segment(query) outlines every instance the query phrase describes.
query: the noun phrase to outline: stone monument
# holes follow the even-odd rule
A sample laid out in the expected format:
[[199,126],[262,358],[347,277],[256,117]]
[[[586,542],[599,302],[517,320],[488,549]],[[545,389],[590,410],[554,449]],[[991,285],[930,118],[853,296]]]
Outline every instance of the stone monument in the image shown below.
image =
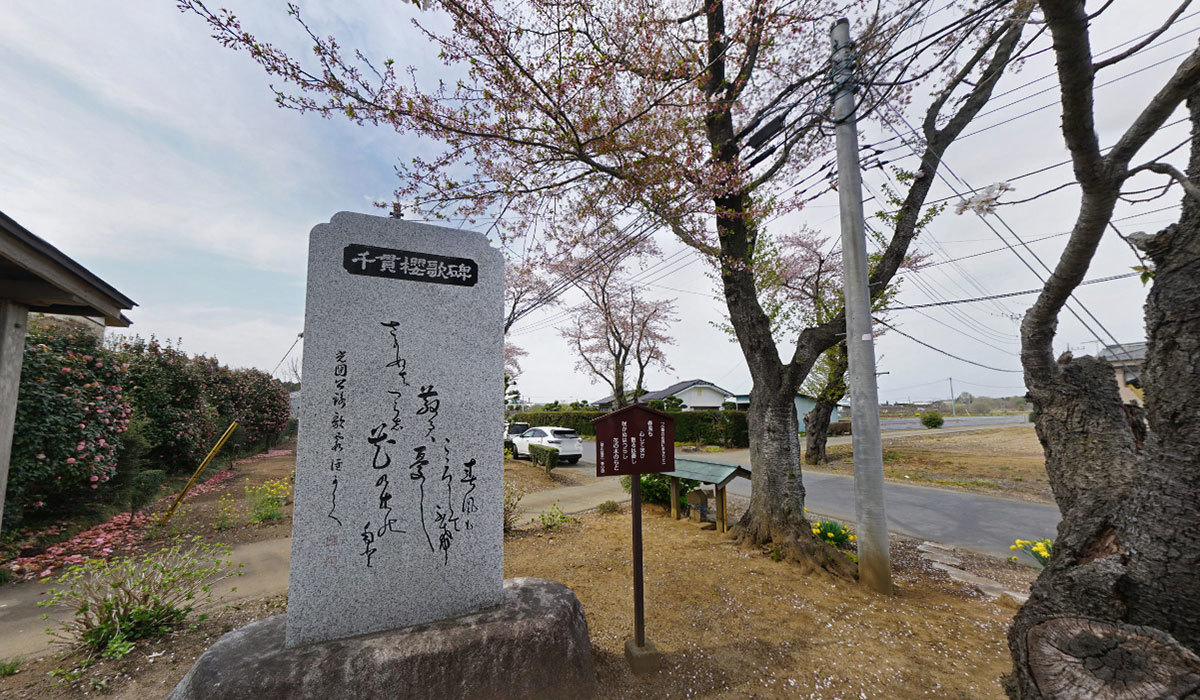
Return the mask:
[[502,509],[503,467],[498,432],[502,417],[504,259],[482,234],[342,211],[310,235],[304,338],[305,342],[287,614],[230,632],[201,657],[171,697],[337,697],[354,687],[356,697],[462,697],[481,692],[533,698],[569,685],[573,697],[588,697],[595,689],[585,617],[573,592],[560,584],[534,579],[502,580]]
[[287,626],[287,646],[407,626],[462,615],[500,604],[502,586],[502,467],[494,435],[503,421],[502,350],[503,256],[481,234],[392,219],[341,213],[311,234],[304,336],[304,387],[301,404]]

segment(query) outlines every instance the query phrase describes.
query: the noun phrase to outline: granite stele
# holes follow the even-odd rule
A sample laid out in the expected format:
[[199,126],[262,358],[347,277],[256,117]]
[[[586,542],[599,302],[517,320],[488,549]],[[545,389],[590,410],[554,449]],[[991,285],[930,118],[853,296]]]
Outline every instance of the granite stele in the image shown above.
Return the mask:
[[482,234],[342,211],[311,231],[309,252],[303,370],[286,638],[286,647],[388,630],[470,614],[502,603],[502,461],[496,435],[503,418],[502,353],[503,257]]

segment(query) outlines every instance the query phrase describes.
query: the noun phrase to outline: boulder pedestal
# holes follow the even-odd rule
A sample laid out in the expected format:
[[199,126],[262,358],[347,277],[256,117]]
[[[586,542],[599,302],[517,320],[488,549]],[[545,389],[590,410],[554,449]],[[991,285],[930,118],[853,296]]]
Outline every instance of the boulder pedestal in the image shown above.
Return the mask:
[[171,694],[169,700],[205,700],[277,698],[327,700],[338,698],[594,698],[595,678],[586,619],[576,595],[564,585],[542,579],[520,578],[504,580],[503,603],[498,608],[449,620],[390,631],[288,648],[284,647],[286,615],[265,619],[225,634],[202,655]]

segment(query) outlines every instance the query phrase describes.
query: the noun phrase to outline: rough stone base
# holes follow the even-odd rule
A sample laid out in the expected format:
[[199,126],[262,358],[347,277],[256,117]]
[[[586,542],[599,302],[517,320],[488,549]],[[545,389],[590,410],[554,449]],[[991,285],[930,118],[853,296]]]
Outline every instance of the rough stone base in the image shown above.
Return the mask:
[[504,580],[504,603],[496,609],[437,623],[284,649],[285,614],[265,619],[225,634],[203,655],[169,696],[169,700],[267,699],[272,698],[335,700],[339,698],[592,698],[596,690],[587,624],[581,604],[569,587],[542,579],[518,578]]

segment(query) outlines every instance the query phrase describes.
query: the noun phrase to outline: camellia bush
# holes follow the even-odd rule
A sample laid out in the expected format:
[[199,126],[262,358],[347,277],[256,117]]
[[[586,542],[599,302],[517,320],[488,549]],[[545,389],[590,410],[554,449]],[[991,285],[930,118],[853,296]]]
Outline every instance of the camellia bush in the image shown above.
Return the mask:
[[66,502],[70,497],[90,496],[115,475],[124,432],[131,416],[131,405],[125,389],[128,379],[126,367],[115,354],[105,349],[100,340],[82,328],[32,323],[26,338],[3,522],[7,530],[21,521],[28,512],[48,508],[48,504]]
[[129,368],[129,395],[139,416],[147,420],[147,440],[151,446],[148,458],[149,463],[170,472],[187,471],[195,468],[211,446],[218,432],[217,412],[209,401],[207,377],[198,364],[171,343],[162,343],[152,336],[148,339],[133,336],[122,339],[117,349]]
[[218,363],[216,359],[199,356],[192,359],[192,363],[205,387],[210,404],[217,414],[217,429],[222,430],[234,420],[239,421],[239,430],[234,436],[236,450],[260,444],[268,445],[287,428],[290,417],[290,393],[285,385],[265,372],[255,369],[231,369]]

